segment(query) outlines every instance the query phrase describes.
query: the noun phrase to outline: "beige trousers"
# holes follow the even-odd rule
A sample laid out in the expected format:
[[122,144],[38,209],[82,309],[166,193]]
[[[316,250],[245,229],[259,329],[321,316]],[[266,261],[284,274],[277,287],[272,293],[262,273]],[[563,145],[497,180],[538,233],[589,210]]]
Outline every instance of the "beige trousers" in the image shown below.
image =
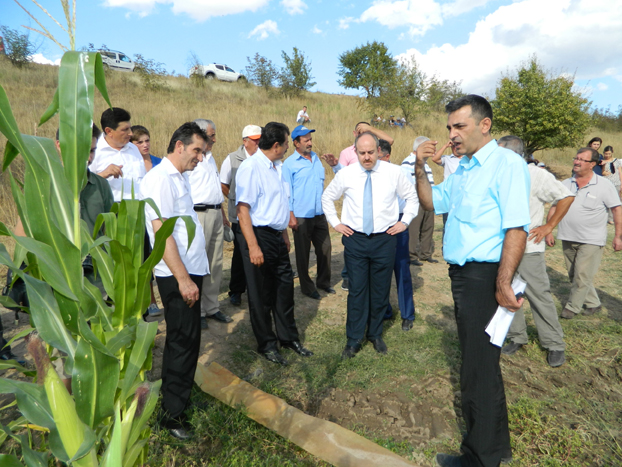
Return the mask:
[[601,303],[593,284],[593,280],[599,268],[602,256],[603,247],[596,245],[566,241],[562,241],[562,246],[569,277],[572,284],[568,301],[565,307],[576,314],[581,313],[584,305],[588,308],[598,307]]
[[209,209],[202,212],[197,212],[198,218],[202,226],[204,233],[206,246],[206,250],[210,273],[204,276],[202,289],[201,302],[201,317],[210,316],[219,311],[219,305],[218,298],[222,278],[223,260],[223,236],[224,232],[223,219],[221,210]]

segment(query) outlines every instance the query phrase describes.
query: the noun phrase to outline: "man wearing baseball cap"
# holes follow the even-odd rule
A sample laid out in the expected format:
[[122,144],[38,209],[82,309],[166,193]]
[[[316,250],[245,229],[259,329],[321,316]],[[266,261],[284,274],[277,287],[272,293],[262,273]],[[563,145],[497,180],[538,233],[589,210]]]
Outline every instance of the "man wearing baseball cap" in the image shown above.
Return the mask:
[[[330,285],[331,271],[331,244],[327,221],[323,211],[321,199],[324,188],[325,172],[323,165],[316,153],[312,151],[312,133],[316,131],[299,124],[292,132],[292,138],[296,151],[283,162],[283,178],[290,183],[291,195],[289,199],[290,218],[289,225],[293,232],[295,246],[296,262],[302,294],[317,300],[321,299],[318,289],[334,295],[335,291]],[[309,275],[309,256],[311,244],[314,246],[317,259],[317,276],[315,285]]]
[[254,125],[248,125],[243,129],[242,136],[242,140],[243,144],[235,151],[229,154],[223,162],[221,167],[220,176],[220,180],[223,194],[228,200],[228,214],[231,225],[231,229],[234,234],[234,249],[231,267],[231,277],[229,285],[229,290],[230,302],[234,305],[241,305],[241,294],[246,291],[246,281],[244,271],[241,251],[241,247],[246,245],[244,237],[241,232],[237,218],[236,207],[236,187],[235,178],[237,170],[242,162],[256,153],[258,149],[258,143],[262,131],[261,127]]

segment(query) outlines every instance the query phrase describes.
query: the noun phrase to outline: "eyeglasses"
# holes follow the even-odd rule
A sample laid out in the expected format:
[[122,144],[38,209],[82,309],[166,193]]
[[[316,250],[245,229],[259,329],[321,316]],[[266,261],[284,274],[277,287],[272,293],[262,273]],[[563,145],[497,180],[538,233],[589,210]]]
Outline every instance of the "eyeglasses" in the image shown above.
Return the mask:
[[587,162],[592,162],[591,160],[587,160],[581,159],[578,157],[574,157],[573,159],[574,161]]

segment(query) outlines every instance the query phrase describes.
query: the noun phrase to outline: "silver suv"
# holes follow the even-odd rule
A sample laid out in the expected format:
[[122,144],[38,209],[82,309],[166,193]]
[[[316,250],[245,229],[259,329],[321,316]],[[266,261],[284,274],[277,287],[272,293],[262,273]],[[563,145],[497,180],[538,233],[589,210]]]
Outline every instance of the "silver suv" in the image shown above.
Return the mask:
[[106,67],[106,65],[112,69],[124,71],[134,71],[135,63],[127,55],[123,53],[118,51],[108,50],[97,50],[101,55],[103,63]]
[[224,81],[235,82],[235,81],[246,79],[242,74],[236,72],[226,65],[213,63],[213,64],[197,66],[192,67],[189,73],[190,75],[197,74],[203,75],[207,79],[218,79]]

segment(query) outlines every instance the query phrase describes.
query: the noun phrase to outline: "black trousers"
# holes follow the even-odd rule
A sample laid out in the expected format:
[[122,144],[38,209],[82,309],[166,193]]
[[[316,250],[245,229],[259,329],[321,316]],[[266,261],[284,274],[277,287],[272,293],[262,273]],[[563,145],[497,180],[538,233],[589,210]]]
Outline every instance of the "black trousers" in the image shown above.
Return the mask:
[[467,434],[463,440],[461,448],[464,455],[463,464],[469,466],[498,467],[502,457],[509,457],[511,452],[506,401],[502,376],[499,362],[501,349],[490,343],[490,337],[485,331],[486,326],[496,311],[498,304],[495,297],[498,263],[489,263],[467,262],[464,266],[450,265],[449,270],[455,307],[455,313],[462,356],[461,377],[462,411],[466,426]]
[[[155,277],[164,307],[164,315],[166,323],[166,337],[163,355],[162,372],[162,405],[166,418],[171,419],[183,420],[185,411],[191,392],[199,354],[201,333],[200,316],[200,299],[190,309],[180,294],[178,283],[174,276],[168,277]],[[200,298],[203,280],[203,276],[190,275],[190,277],[199,289]]]
[[246,247],[246,242],[241,231],[239,223],[235,222],[231,222],[231,229],[234,234],[234,250],[232,259],[230,272],[231,274],[229,285],[229,295],[236,294],[243,294],[246,290],[246,280],[242,256],[242,252]]
[[317,290],[315,285],[309,275],[309,260],[311,243],[314,246],[317,259],[317,276],[316,280],[317,288],[325,289],[330,287],[331,269],[331,243],[327,220],[324,214],[309,218],[297,218],[298,224],[298,229],[293,231],[297,269],[302,293],[307,295]]
[[347,320],[346,325],[347,345],[353,346],[362,343],[367,326],[367,336],[369,340],[381,337],[383,329],[383,317],[388,306],[391,281],[394,265],[396,249],[396,237],[385,233],[369,236],[355,231],[350,237],[343,236],[344,256],[349,278],[349,290],[347,304]]
[[[286,245],[280,231],[263,227],[254,227],[255,235],[264,257],[264,262],[260,268],[251,263],[248,248],[246,241],[242,252],[247,284],[251,325],[258,344],[258,352],[263,353],[278,349],[278,343],[288,343],[300,340],[294,317],[294,295],[293,273]],[[272,319],[273,315],[276,329],[276,335],[273,329]]]

